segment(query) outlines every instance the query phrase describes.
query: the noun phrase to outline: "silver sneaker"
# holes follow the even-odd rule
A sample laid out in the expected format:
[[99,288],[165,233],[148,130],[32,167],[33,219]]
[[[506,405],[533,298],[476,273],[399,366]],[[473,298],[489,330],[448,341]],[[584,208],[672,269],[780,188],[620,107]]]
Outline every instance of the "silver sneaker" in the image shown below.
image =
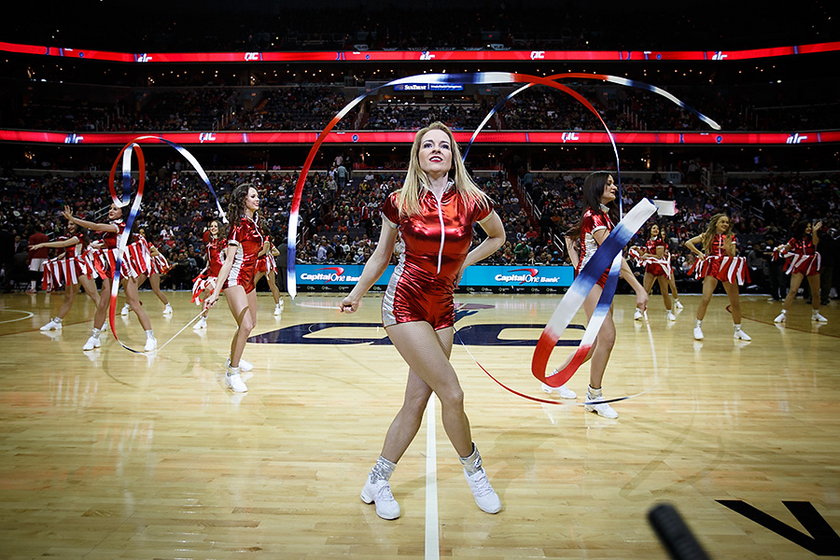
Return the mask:
[[503,508],[499,497],[488,480],[485,470],[481,468],[471,475],[464,469],[464,475],[472,492],[476,504],[482,511],[492,514],[498,513]]
[[361,499],[365,504],[375,503],[376,512],[378,516],[384,519],[391,520],[399,518],[401,513],[399,504],[395,499],[392,493],[388,480],[378,480],[372,483],[369,476],[360,494]]

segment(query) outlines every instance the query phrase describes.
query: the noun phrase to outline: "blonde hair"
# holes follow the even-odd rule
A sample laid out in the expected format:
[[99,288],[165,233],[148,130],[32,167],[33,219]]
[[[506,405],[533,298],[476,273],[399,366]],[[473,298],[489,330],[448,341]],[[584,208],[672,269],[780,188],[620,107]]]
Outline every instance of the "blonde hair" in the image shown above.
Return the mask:
[[[704,253],[708,254],[711,248],[714,238],[717,233],[717,223],[723,218],[729,218],[726,213],[719,213],[712,216],[702,238],[703,243]],[[730,233],[732,228],[732,223],[730,219],[729,227],[724,234]]]
[[439,121],[435,121],[428,126],[418,131],[412,145],[409,165],[403,185],[397,192],[397,207],[401,215],[410,216],[420,214],[420,194],[423,187],[428,186],[431,182],[427,174],[420,166],[419,154],[421,141],[424,135],[431,130],[440,130],[446,133],[449,138],[454,170],[450,169],[450,178],[454,179],[456,189],[466,201],[486,209],[490,207],[489,198],[475,183],[470,177],[462,160],[459,148],[449,127]]

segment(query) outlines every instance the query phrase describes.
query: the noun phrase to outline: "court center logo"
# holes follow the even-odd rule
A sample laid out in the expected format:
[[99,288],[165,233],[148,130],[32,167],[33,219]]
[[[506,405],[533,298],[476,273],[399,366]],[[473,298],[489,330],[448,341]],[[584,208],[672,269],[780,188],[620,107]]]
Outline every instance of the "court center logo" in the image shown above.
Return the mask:
[[[377,345],[390,345],[391,341],[383,331],[381,323],[351,322],[315,322],[298,324],[250,337],[247,342],[262,344],[298,344],[333,345],[337,346],[354,344]],[[537,342],[537,337],[520,339],[510,337],[504,332],[509,329],[534,329],[536,333],[544,328],[544,324],[518,323],[481,323],[468,325],[458,328],[457,323],[463,318],[476,315],[485,310],[495,309],[495,305],[475,303],[455,303],[456,330],[459,343],[469,346],[505,346],[534,347]],[[369,329],[370,335],[340,336],[342,329]],[[557,346],[578,346],[580,338],[558,340]],[[584,325],[571,324],[569,330],[585,331]],[[329,336],[332,329],[337,334]]]

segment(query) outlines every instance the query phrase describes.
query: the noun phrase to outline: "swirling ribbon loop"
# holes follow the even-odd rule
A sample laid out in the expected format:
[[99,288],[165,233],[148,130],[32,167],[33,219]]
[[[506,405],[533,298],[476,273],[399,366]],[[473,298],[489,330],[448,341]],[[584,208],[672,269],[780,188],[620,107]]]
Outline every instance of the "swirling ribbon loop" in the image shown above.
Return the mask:
[[[214,199],[220,217],[227,224],[227,219],[207,174],[196,158],[185,148],[162,137],[149,135],[136,137],[122,148],[115,159],[109,174],[108,187],[112,201],[118,207],[123,207],[129,204],[131,197],[132,154],[136,154],[138,168],[137,191],[131,206],[124,229],[118,240],[114,270],[114,276],[111,287],[108,317],[109,325],[116,341],[124,348],[135,353],[144,353],[128,346],[121,341],[116,328],[115,317],[124,254],[137,216],[142,203],[146,181],[145,160],[142,148],[138,142],[152,140],[159,141],[173,148],[192,165],[209,190]],[[117,167],[121,162],[123,197],[118,196],[115,185]]]

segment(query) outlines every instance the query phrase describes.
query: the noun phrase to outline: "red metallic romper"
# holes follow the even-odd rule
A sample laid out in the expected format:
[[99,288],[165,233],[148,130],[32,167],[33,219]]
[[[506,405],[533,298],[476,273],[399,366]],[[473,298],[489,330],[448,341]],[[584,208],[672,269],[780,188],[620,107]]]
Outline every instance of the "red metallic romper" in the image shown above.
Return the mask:
[[249,293],[255,289],[254,280],[256,269],[257,255],[262,248],[264,242],[264,238],[257,224],[252,218],[242,217],[239,223],[232,226],[228,236],[228,245],[236,247],[236,255],[224,288],[239,284],[245,288],[245,292]]
[[[578,264],[575,270],[576,277],[594,254],[599,246],[594,237],[594,232],[604,229],[608,232],[612,230],[614,226],[608,215],[604,212],[597,212],[587,208],[584,214],[581,222],[580,239],[580,252]],[[609,265],[596,283],[603,289],[609,275]]]
[[470,203],[459,194],[451,182],[438,202],[432,191],[424,189],[420,196],[421,213],[413,216],[400,216],[397,205],[397,192],[391,193],[383,203],[382,214],[392,228],[398,228],[405,243],[405,250],[401,255],[387,288],[382,304],[383,326],[390,326],[400,323],[426,321],[436,330],[452,327],[454,323],[454,302],[453,297],[457,275],[469,251],[472,239],[473,224],[487,219],[493,210],[489,200],[486,208]]
[[203,237],[206,248],[206,276],[216,279],[223,265],[224,259],[222,252],[226,245],[226,240],[222,238],[213,238],[208,230]]

